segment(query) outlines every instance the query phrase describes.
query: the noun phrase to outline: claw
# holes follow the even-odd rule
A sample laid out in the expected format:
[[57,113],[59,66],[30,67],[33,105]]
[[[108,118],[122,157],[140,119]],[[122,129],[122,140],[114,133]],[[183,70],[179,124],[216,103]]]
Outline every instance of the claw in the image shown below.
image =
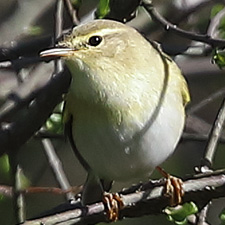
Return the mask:
[[114,222],[118,220],[119,216],[119,212],[124,206],[123,202],[119,195],[117,193],[115,194],[105,192],[103,195],[103,201],[106,207],[107,212],[107,217],[109,221],[114,221]]
[[166,196],[170,197],[170,204],[171,206],[175,206],[181,204],[182,202],[182,198],[184,194],[183,185],[183,181],[179,178],[172,176],[163,170],[162,168],[158,167],[157,166],[157,170],[166,178],[166,182],[165,186],[164,193]]

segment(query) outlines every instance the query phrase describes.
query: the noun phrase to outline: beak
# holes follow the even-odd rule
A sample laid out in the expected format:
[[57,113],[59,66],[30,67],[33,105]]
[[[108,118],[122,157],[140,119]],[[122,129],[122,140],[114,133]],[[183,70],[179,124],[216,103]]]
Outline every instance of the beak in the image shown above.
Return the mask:
[[46,50],[45,50],[41,52],[40,53],[40,57],[65,57],[73,55],[75,50],[74,49],[66,48],[54,48]]

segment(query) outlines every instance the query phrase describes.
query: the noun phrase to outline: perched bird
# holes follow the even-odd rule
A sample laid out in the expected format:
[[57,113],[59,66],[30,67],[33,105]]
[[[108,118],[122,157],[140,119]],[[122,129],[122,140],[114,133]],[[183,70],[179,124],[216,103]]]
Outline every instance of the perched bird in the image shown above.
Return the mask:
[[[62,57],[70,71],[72,75],[72,82],[66,98],[64,117],[69,131],[69,136],[77,156],[89,174],[83,192],[83,203],[91,203],[99,199],[103,191],[110,189],[112,181],[144,180],[148,178],[156,166],[162,163],[173,153],[182,133],[185,119],[185,107],[190,98],[186,82],[175,62],[160,50],[157,44],[149,42],[133,28],[118,22],[110,20],[95,20],[76,27],[68,34],[63,37],[61,41],[57,43],[56,47],[41,52],[41,57]],[[96,187],[98,190],[96,195]]]

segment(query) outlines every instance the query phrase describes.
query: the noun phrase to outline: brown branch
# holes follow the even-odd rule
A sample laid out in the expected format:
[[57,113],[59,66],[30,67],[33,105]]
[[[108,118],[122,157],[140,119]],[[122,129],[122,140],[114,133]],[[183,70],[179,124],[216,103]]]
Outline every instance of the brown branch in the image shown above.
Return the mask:
[[[63,195],[68,193],[71,192],[75,195],[77,195],[82,189],[82,185],[80,186],[74,186],[67,190],[62,190],[61,188],[51,187],[29,187],[23,190],[17,191],[18,193],[22,193],[25,195],[41,193],[50,193],[56,195]],[[12,186],[2,185],[0,185],[0,194],[6,197],[12,198],[14,194],[14,190]]]
[[[125,194],[125,192],[121,192],[121,198],[124,204],[124,209],[121,210],[120,215],[120,219],[127,217],[139,217],[145,215],[160,214],[164,211],[162,210],[169,205],[169,198],[163,195],[163,191],[164,187],[163,185],[158,186],[151,182],[142,185],[142,190],[137,191],[137,190],[131,193]],[[187,179],[184,183],[183,187],[185,192],[183,199],[183,203],[193,201],[197,204],[199,208],[202,208],[212,199],[224,197],[225,193],[225,171],[215,171],[214,173],[199,175],[193,178]],[[74,208],[69,210],[57,213],[53,215],[43,217],[38,219],[27,221],[23,225],[49,224],[47,225],[59,224],[57,225],[64,224],[93,224],[101,222],[108,222],[105,215],[105,211],[104,204],[101,202],[91,205],[82,207],[78,201],[74,206]]]

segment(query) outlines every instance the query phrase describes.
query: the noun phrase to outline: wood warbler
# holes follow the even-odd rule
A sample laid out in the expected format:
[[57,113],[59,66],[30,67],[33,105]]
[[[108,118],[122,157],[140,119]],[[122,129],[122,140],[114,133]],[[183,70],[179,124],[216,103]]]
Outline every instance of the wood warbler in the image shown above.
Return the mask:
[[[162,163],[173,153],[183,131],[185,116],[184,108],[190,98],[186,82],[177,65],[165,54],[161,51],[157,45],[148,41],[139,33],[135,29],[121,23],[109,20],[96,20],[76,27],[68,34],[64,35],[62,41],[58,42],[56,47],[42,52],[40,57],[63,57],[72,75],[72,82],[66,98],[64,117],[68,124],[69,136],[77,156],[89,174],[84,189],[83,202],[90,203],[100,199],[103,190],[109,189],[111,181],[119,181],[140,180],[148,178],[156,166]],[[98,194],[94,193],[98,185]]]

